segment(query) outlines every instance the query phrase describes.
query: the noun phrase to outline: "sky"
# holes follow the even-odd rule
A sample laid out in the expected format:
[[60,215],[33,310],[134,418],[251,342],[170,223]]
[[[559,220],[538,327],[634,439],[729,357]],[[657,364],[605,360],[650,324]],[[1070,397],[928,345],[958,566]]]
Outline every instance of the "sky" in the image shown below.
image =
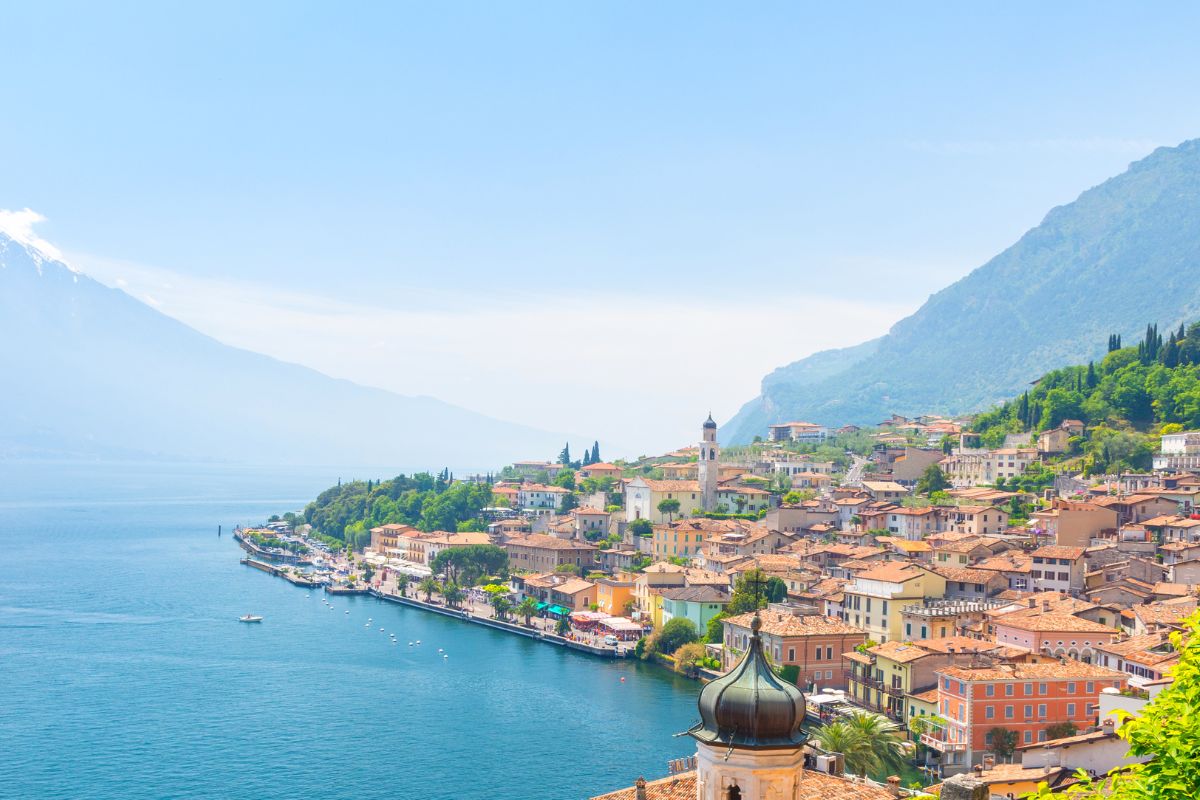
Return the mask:
[[1155,149],[1200,135],[1198,5],[1085,3],[925,4],[708,3],[684,2],[194,3],[24,3],[7,8],[0,58],[6,107],[0,121],[0,224],[20,228],[60,249],[71,265],[225,342],[400,393],[429,395],[501,418],[618,443],[635,455],[691,442],[707,412],[724,421],[755,394],[766,372],[816,351],[876,337],[943,287],[987,261],[1058,206]]

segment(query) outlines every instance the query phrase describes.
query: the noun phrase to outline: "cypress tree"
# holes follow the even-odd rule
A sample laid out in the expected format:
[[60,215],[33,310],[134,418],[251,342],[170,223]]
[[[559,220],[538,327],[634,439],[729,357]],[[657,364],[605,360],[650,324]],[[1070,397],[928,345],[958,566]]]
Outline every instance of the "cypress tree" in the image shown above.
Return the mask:
[[601,463],[601,460],[599,448],[598,441],[594,441],[591,457],[592,459],[592,463]]
[[1098,382],[1097,375],[1095,370],[1094,361],[1089,361],[1086,376],[1086,386],[1090,389],[1095,387]]

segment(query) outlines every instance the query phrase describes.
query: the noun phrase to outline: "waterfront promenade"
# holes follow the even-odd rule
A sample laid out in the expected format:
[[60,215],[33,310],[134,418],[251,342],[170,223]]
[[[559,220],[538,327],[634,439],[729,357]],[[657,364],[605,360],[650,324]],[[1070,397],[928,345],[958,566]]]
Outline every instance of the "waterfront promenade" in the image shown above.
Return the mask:
[[[451,608],[443,603],[423,600],[414,585],[410,584],[405,594],[401,592],[397,582],[398,573],[389,569],[377,575],[368,587],[359,589],[326,587],[325,591],[332,594],[368,594],[382,601],[396,603],[457,619],[465,623],[476,624],[522,636],[556,646],[563,647],[603,658],[627,658],[632,656],[632,643],[622,642],[615,646],[605,645],[601,635],[572,629],[567,635],[559,635],[555,629],[555,620],[539,617],[532,617],[528,627],[521,620],[513,621],[497,619],[491,605],[464,600],[458,608]],[[303,588],[316,588],[319,584],[302,579],[276,566],[256,559],[246,558],[241,563],[285,580]],[[238,539],[238,544],[245,548],[247,543]],[[335,557],[335,565],[341,561]]]

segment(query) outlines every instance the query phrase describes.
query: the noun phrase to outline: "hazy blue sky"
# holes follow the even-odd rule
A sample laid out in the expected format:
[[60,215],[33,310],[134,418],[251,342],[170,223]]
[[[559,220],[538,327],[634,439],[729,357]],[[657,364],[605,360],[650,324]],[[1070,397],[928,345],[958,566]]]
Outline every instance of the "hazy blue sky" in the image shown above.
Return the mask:
[[931,293],[982,263],[1059,205],[1155,148],[1200,135],[1196,38],[1200,7],[1187,4],[965,4],[619,3],[329,3],[63,4],[40,2],[7,6],[0,55],[6,108],[0,118],[0,208],[31,208],[47,218],[37,228],[74,264],[221,339],[384,388],[435,396],[514,420],[618,440],[645,450],[689,441],[705,413],[727,419],[769,369],[826,346],[851,344],[882,332]]

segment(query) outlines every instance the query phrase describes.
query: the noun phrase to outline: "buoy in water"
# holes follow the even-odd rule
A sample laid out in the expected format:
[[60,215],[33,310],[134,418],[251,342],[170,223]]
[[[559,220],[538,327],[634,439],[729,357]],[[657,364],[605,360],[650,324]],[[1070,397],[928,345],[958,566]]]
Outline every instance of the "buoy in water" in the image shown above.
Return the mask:
[[621,677],[620,680],[621,683],[625,682],[625,677]]

